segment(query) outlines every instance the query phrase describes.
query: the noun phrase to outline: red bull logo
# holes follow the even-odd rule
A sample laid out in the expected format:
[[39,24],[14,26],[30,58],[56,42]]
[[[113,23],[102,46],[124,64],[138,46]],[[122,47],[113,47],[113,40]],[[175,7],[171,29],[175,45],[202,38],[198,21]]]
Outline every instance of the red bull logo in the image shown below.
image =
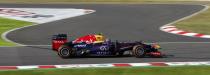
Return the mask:
[[104,37],[101,35],[87,35],[82,37],[81,37],[73,41],[73,43],[79,43],[84,42],[88,44],[92,43],[96,43],[103,42],[104,41]]

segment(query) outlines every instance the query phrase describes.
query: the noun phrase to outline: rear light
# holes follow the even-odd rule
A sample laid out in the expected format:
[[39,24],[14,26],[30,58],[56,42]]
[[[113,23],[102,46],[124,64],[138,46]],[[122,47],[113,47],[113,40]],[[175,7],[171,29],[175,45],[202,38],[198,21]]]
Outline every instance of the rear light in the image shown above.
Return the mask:
[[67,35],[65,34],[60,34],[56,35],[53,35],[52,40],[52,49],[57,51],[61,45],[65,44],[67,41]]

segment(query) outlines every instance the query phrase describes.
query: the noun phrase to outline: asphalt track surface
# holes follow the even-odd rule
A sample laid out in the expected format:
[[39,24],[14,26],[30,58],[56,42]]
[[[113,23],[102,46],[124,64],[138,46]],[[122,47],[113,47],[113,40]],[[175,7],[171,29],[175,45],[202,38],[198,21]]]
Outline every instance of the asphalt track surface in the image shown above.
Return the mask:
[[[91,14],[86,15],[73,18],[66,19],[43,24],[36,26],[29,27],[9,33],[7,36],[7,38],[18,43],[29,45],[49,45],[51,40],[51,35],[59,33],[68,33],[71,39],[87,34],[92,33],[96,33],[100,32],[104,34],[108,37],[114,40],[118,39],[119,40],[133,41],[136,40],[142,40],[146,42],[162,42],[161,45],[163,49],[163,52],[169,55],[174,55],[173,57],[163,58],[148,58],[122,57],[98,57],[78,58],[62,59],[57,56],[56,52],[53,52],[50,47],[45,46],[17,47],[10,48],[6,47],[0,48],[0,65],[41,65],[64,64],[85,64],[89,63],[93,64],[98,63],[125,63],[132,62],[130,63],[145,62],[182,61],[206,61],[210,60],[210,43],[180,43],[183,42],[206,42],[210,41],[210,39],[205,39],[189,37],[176,35],[163,32],[159,30],[159,27],[163,25],[174,21],[194,13],[204,8],[203,6],[197,5],[171,5],[163,4],[165,5],[151,4],[123,4],[125,5],[117,4],[118,5],[110,4],[105,4],[101,5],[97,4],[79,4],[57,5],[36,5],[14,4],[1,4],[0,7],[15,7],[48,8],[75,8],[92,9],[97,11]],[[176,43],[162,43],[164,42],[178,42]]]

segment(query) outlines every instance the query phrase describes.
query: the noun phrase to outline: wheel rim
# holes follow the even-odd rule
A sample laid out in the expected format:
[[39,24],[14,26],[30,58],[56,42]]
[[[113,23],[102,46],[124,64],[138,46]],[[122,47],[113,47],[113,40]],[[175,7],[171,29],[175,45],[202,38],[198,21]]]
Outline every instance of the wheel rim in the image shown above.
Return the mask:
[[144,49],[139,47],[135,50],[137,50],[137,54],[142,55],[144,54]]
[[62,48],[60,53],[61,53],[62,56],[69,56],[69,52],[68,48]]

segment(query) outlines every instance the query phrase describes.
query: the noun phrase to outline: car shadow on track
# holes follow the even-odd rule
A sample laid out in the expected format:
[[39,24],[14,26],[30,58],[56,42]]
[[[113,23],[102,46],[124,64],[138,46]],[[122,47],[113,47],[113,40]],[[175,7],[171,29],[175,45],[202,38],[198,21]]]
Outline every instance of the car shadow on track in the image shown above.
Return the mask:
[[[125,54],[121,56],[82,56],[72,57],[69,59],[73,59],[86,58],[121,58],[132,57],[136,57],[131,54]],[[53,49],[49,46],[28,46],[26,47],[33,48],[34,48],[38,50],[42,50],[43,51],[44,50],[56,52],[57,51],[51,50]],[[142,58],[172,58],[175,56],[173,55],[165,55],[162,57],[154,57],[146,56]]]

